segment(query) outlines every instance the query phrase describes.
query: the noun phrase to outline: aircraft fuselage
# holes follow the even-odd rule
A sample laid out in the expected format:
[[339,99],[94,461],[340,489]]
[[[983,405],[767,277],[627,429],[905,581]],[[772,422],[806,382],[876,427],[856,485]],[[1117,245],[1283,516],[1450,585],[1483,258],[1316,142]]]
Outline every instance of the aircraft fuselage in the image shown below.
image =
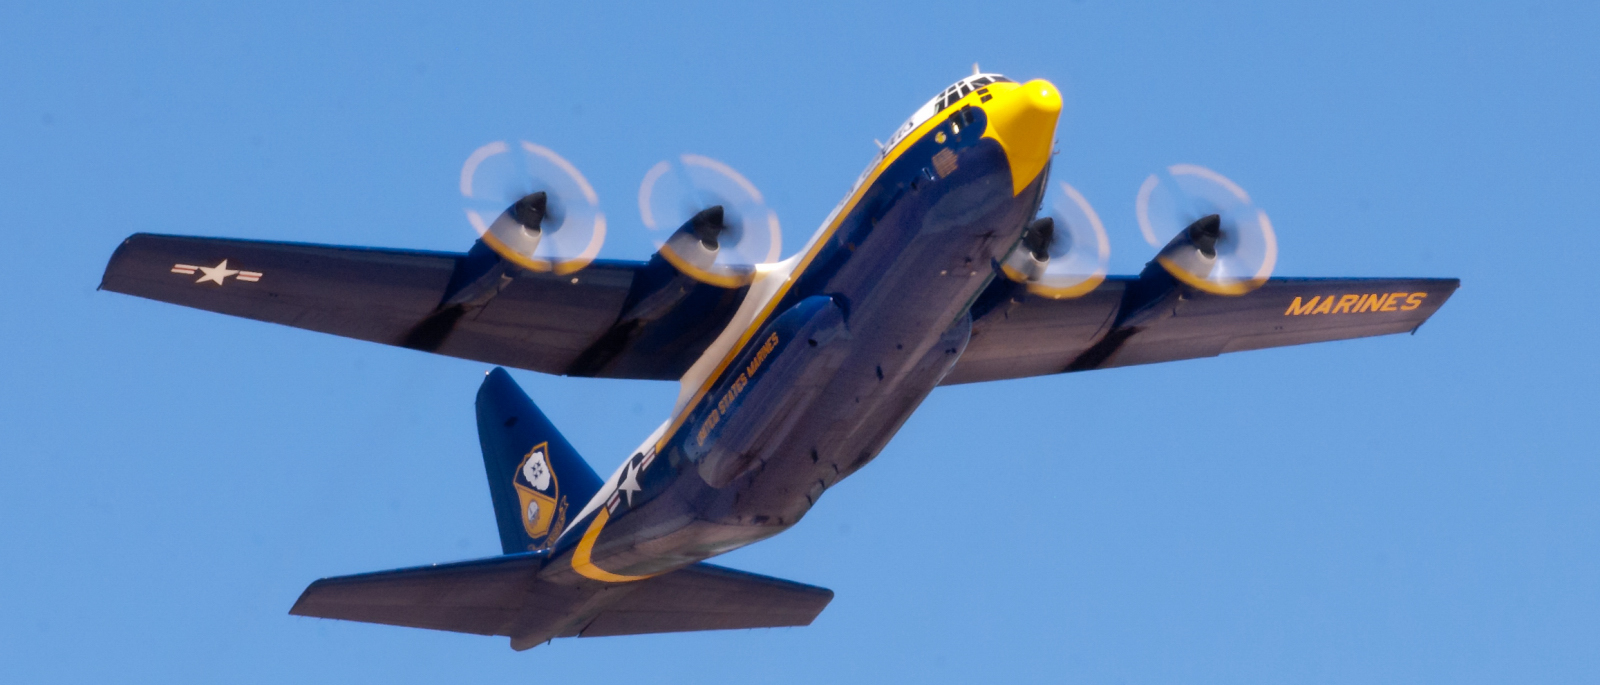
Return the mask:
[[956,95],[924,121],[907,123],[801,255],[760,274],[749,295],[752,314],[729,325],[733,345],[713,346],[685,383],[700,381],[673,418],[627,461],[559,538],[541,577],[564,584],[624,583],[657,575],[773,535],[797,523],[826,489],[871,461],[959,358],[971,332],[970,305],[998,271],[995,266],[1017,243],[1040,203],[1060,99],[1051,85],[1038,81],[1027,84],[997,83]]

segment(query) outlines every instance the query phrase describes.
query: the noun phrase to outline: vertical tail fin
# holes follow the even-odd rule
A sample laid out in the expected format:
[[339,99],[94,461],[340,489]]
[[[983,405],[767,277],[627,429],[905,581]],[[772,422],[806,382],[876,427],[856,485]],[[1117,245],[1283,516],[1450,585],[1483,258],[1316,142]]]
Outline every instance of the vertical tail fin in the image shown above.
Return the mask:
[[508,554],[540,549],[552,543],[567,525],[569,515],[575,515],[602,486],[601,479],[562,436],[503,368],[496,368],[489,372],[477,395],[476,404],[479,434],[503,551]]

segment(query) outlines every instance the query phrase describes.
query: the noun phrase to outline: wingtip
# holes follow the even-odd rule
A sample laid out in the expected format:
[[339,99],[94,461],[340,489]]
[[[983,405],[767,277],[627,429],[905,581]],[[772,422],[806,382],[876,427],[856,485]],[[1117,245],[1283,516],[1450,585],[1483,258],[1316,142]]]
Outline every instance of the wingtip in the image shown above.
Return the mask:
[[309,599],[314,589],[323,581],[320,579],[308,585],[297,598],[293,605],[289,608],[288,615],[308,617],[318,617],[313,614],[307,613],[309,609],[308,605]]

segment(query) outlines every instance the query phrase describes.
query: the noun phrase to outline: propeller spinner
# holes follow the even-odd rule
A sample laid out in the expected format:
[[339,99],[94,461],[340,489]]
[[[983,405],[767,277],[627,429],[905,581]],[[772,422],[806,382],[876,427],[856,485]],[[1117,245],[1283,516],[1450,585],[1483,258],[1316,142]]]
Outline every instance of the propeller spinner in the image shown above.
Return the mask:
[[767,207],[760,191],[744,176],[719,160],[687,153],[676,160],[659,162],[646,173],[639,190],[640,217],[651,231],[676,230],[656,240],[660,254],[682,272],[700,282],[726,287],[739,287],[753,280],[756,264],[778,261],[782,248],[781,233],[776,213]]
[[1108,269],[1110,250],[1107,235],[1099,217],[1081,193],[1067,183],[1059,182],[1049,186],[1042,216],[1028,226],[1020,243],[1002,263],[1002,272],[1013,281],[1025,283],[1029,292],[1054,299],[1074,298],[1090,292],[1104,280]]
[[1146,241],[1157,248],[1169,239],[1155,260],[1177,279],[1200,290],[1223,295],[1242,295],[1259,287],[1270,277],[1277,259],[1277,241],[1267,213],[1255,206],[1246,192],[1232,181],[1214,171],[1197,165],[1177,164],[1147,178],[1139,190],[1136,205],[1137,220]]
[[462,167],[459,187],[466,202],[466,216],[483,241],[502,257],[532,271],[568,274],[584,268],[596,257],[605,239],[605,217],[599,209],[597,194],[580,172],[569,162],[547,148],[527,142],[494,141],[474,151]]

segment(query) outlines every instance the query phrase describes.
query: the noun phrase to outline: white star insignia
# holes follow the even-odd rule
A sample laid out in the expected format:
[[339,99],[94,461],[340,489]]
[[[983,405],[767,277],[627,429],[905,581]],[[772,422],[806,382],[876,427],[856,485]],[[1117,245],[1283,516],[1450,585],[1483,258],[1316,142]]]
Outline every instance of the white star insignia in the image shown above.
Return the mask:
[[197,267],[204,275],[195,283],[204,283],[210,281],[222,285],[227,277],[239,274],[239,270],[227,268],[228,260],[224,259],[216,267]]
[[629,466],[625,471],[623,479],[618,486],[618,490],[626,495],[629,507],[632,506],[632,495],[642,489],[638,482],[637,478],[640,468]]

